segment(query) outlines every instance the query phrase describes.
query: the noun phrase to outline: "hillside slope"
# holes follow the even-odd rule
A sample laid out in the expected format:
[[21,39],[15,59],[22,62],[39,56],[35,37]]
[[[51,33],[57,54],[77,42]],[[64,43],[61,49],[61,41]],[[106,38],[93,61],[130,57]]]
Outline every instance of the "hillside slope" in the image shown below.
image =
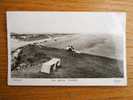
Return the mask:
[[[13,70],[12,73],[12,77],[25,78],[106,78],[119,77],[123,77],[121,72],[120,71],[118,66],[120,66],[122,62],[118,61],[119,60],[112,59],[105,57],[96,56],[83,53],[79,54],[73,52],[69,52],[63,49],[60,49],[49,47],[34,45],[27,45],[23,47],[22,48],[22,52],[19,58],[19,64],[18,66],[23,63],[24,63],[28,66],[26,68],[22,68],[18,70]],[[59,68],[55,71],[50,74],[42,73],[40,71],[41,67],[41,63],[47,61],[51,58],[54,58],[52,57],[56,57],[61,59],[61,67]],[[30,60],[26,60],[29,59],[30,57]]]

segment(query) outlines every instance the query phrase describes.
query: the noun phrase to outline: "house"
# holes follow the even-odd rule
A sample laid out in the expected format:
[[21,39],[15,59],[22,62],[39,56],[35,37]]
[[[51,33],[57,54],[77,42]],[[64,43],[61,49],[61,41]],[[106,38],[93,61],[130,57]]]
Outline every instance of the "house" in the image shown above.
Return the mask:
[[61,60],[58,58],[52,58],[52,59],[42,64],[41,71],[42,72],[50,74],[51,71],[55,71],[57,68],[58,67],[61,65]]

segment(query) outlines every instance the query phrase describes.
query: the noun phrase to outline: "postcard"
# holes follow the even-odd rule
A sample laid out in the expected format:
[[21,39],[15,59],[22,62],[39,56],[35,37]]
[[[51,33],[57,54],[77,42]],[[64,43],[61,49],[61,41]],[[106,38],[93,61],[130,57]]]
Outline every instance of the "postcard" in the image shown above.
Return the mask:
[[7,17],[7,26],[8,48],[8,85],[14,86],[18,85],[19,86],[127,86],[127,79],[126,56],[126,12],[74,12],[44,11],[9,11],[6,13]]

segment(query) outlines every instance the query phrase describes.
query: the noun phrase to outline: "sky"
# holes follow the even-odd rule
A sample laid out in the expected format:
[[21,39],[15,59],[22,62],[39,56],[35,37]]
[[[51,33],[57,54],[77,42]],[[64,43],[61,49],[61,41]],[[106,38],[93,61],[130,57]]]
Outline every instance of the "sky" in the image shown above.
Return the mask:
[[84,33],[84,34],[91,33],[104,33],[115,34],[119,35],[125,32],[126,18],[126,13],[122,12],[116,12],[118,13],[112,12],[71,12],[36,12],[12,11],[8,11],[7,14],[7,25],[8,33],[13,32],[20,33],[37,33],[35,34],[44,33]]

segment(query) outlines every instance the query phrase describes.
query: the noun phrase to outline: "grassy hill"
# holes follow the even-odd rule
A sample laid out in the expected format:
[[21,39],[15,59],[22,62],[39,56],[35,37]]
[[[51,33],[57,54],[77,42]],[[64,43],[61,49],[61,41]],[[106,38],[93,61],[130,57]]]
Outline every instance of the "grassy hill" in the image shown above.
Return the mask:
[[[122,73],[120,72],[119,67],[122,62],[117,60],[105,57],[91,55],[84,53],[78,54],[73,52],[69,52],[63,49],[59,49],[51,47],[40,46],[36,45],[27,45],[23,47],[22,48],[22,52],[20,55],[19,59],[18,66],[23,63],[27,64],[26,68],[22,68],[18,70],[14,69],[12,72],[12,77],[23,78],[110,78],[119,77],[123,77]],[[55,71],[50,74],[42,73],[40,71],[41,67],[41,63],[44,62],[48,61],[50,59],[54,57],[56,57],[61,59],[61,67],[59,68]],[[12,53],[15,52],[14,50]]]

